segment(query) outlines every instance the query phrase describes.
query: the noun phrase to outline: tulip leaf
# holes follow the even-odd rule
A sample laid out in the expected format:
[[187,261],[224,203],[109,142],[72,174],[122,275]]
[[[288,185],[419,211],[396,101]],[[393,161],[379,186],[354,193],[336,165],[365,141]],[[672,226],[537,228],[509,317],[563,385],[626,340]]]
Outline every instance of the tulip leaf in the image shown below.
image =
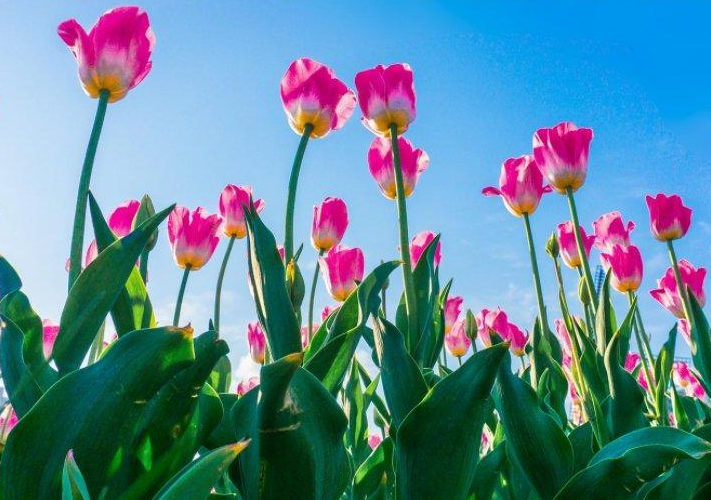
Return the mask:
[[214,449],[235,442],[236,440],[232,423],[231,410],[240,398],[236,394],[226,393],[220,393],[219,396],[223,409],[222,419],[207,437],[204,441],[203,445],[209,449]]
[[701,460],[711,455],[711,443],[701,438],[677,429],[666,427],[649,427],[631,432],[613,441],[600,450],[592,459],[587,467],[575,475],[555,497],[555,500],[629,500],[638,489],[646,482],[656,478],[673,466],[685,460]]
[[213,487],[226,471],[226,470],[244,448],[248,446],[249,441],[244,441],[218,448],[206,454],[188,465],[181,471],[155,496],[155,500],[204,500],[209,498]]
[[8,294],[14,291],[19,290],[22,286],[22,282],[18,274],[9,262],[0,254],[0,301]]
[[398,496],[410,500],[464,500],[468,495],[472,482],[481,444],[481,434],[484,422],[491,412],[493,405],[490,395],[501,361],[508,352],[508,346],[503,343],[475,353],[459,368],[436,384],[425,397],[407,416],[397,430],[395,457]]
[[595,318],[595,328],[598,354],[604,356],[608,343],[611,339],[615,331],[614,318],[610,296],[610,278],[611,274],[609,270],[606,274],[605,279],[601,288]]
[[365,500],[383,484],[388,476],[393,479],[392,463],[393,451],[393,443],[391,438],[386,438],[378,445],[356,470],[353,481],[353,495],[356,500]]
[[248,229],[248,259],[250,278],[252,280],[254,296],[261,323],[264,328],[272,355],[274,359],[279,359],[289,354],[301,351],[300,328],[287,290],[284,264],[279,254],[274,236],[264,224],[253,207],[244,211]]
[[18,417],[22,417],[32,408],[42,395],[42,391],[35,380],[24,360],[22,349],[24,337],[22,332],[12,320],[0,315],[0,370],[3,382],[8,393],[9,399]]
[[437,247],[441,236],[437,234],[424,250],[421,257],[413,270],[413,278],[416,300],[417,321],[418,331],[411,335],[410,342],[411,351],[420,365],[424,362],[424,358],[435,343],[433,325],[436,305],[439,298],[439,287],[437,267],[434,261]]
[[574,452],[574,466],[573,471],[576,473],[585,468],[595,453],[595,444],[592,424],[587,422],[573,429],[568,436],[570,442]]
[[[142,277],[138,268],[134,266],[130,273],[123,290],[119,294],[111,310],[112,319],[116,328],[117,335],[121,336],[126,333],[143,328],[151,328],[157,326],[152,306]],[[112,231],[104,218],[96,200],[93,195],[89,192],[89,204],[92,222],[99,252],[102,252],[118,239]],[[147,242],[152,239],[154,232],[147,238]]]
[[61,317],[59,334],[55,343],[52,356],[62,375],[79,367],[106,316],[125,287],[126,282],[135,267],[135,263],[149,238],[159,225],[172,211],[172,206],[157,214],[126,236],[109,245],[79,276],[71,289]]
[[541,409],[536,393],[530,385],[513,374],[509,358],[499,365],[499,372],[493,393],[497,408],[506,437],[507,457],[519,467],[543,500],[550,500],[568,480],[572,473],[574,456],[570,442],[556,421],[547,413]]
[[[141,419],[148,401],[179,371],[189,365],[194,358],[192,338],[187,330],[174,328],[162,328],[134,332],[119,339],[97,363],[66,375],[55,384],[20,421],[10,434],[3,453],[0,471],[0,498],[58,499],[60,495],[61,472],[67,452],[71,450],[82,471],[91,495],[95,497],[116,472],[116,463],[133,437],[134,425]],[[29,454],[27,450],[43,451]]]
[[75,461],[70,450],[65,460],[62,472],[62,500],[91,500],[84,478]]
[[693,317],[693,321],[691,321],[691,336],[693,341],[690,347],[694,366],[701,376],[701,381],[708,393],[711,388],[711,331],[707,318],[693,293],[687,293],[691,307],[691,313]]
[[[666,405],[666,394],[671,378],[672,368],[675,356],[675,349],[677,334],[677,327],[676,325],[670,330],[667,341],[663,345],[658,355],[654,365],[653,380],[657,382],[655,386],[653,382],[651,386],[655,400],[655,405],[657,409],[664,409]],[[668,424],[668,416],[666,411],[661,411],[659,416],[661,420],[662,425]]]
[[498,479],[502,469],[506,465],[507,460],[504,441],[499,444],[482,458],[478,462],[474,471],[471,492],[476,500],[491,500]]

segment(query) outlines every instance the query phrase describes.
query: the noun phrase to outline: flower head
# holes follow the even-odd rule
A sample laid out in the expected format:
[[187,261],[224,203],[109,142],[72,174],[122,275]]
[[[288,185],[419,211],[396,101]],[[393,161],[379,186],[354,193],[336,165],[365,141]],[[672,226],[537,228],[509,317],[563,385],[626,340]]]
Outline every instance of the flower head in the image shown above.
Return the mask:
[[504,339],[510,343],[510,349],[513,355],[518,356],[523,356],[525,353],[525,348],[528,342],[528,334],[522,330],[516,325],[512,323],[509,323],[506,335],[505,333]]
[[[558,241],[560,246],[560,250],[562,258],[566,265],[573,269],[582,266],[582,261],[579,254],[575,238],[574,225],[569,221],[557,226]],[[581,237],[587,258],[588,258],[595,239],[595,235],[587,235],[583,227],[579,227]]]
[[200,206],[191,213],[188,208],[177,205],[168,218],[168,235],[175,261],[179,267],[184,268],[190,266],[190,270],[194,271],[203,267],[210,259],[219,241],[218,233],[222,222],[220,216],[215,214],[210,214]]
[[386,137],[390,135],[390,124],[396,125],[398,134],[403,134],[408,128],[410,123],[416,119],[416,99],[413,81],[413,72],[408,64],[394,64],[389,66],[379,65],[373,68],[359,72],[355,78],[358,100],[363,116],[363,124],[374,134]]
[[379,446],[382,441],[382,439],[378,434],[370,433],[368,437],[368,444],[371,449],[374,450]]
[[448,297],[444,306],[444,330],[445,334],[449,333],[457,320],[462,310],[463,298],[458,296],[451,296]]
[[445,334],[444,341],[445,339],[445,344],[451,355],[457,357],[461,357],[466,354],[471,344],[471,340],[466,333],[466,326],[464,321],[460,319],[454,323],[449,333]]
[[635,227],[634,222],[630,221],[625,225],[619,211],[614,211],[600,215],[593,223],[594,234],[596,238],[595,243],[595,247],[601,251],[609,253],[614,245],[620,245],[625,247],[630,245],[630,233]]
[[641,253],[635,245],[623,246],[620,244],[615,244],[609,249],[609,253],[601,253],[601,259],[605,267],[611,270],[611,286],[621,293],[635,292],[640,287],[643,275],[643,263]]
[[678,361],[673,363],[672,370],[673,379],[676,385],[682,388],[688,397],[695,397],[699,399],[704,399],[706,395],[706,391],[700,383],[697,377],[691,371],[686,363]]
[[59,325],[54,323],[50,319],[45,319],[42,321],[43,333],[43,350],[45,358],[49,360],[52,354],[53,347],[59,332]]
[[108,221],[108,225],[116,236],[120,238],[124,237],[132,231],[135,218],[140,206],[140,201],[136,200],[127,200],[117,207],[110,215]]
[[321,314],[321,320],[325,322],[328,317],[334,312],[338,309],[338,306],[332,307],[334,306],[325,306],[322,311]]
[[[650,291],[651,296],[670,312],[678,318],[684,318],[685,315],[682,296],[679,293],[673,269],[670,266],[662,278],[658,280],[658,288]],[[703,285],[706,274],[705,268],[695,268],[687,260],[681,259],[678,264],[681,281],[695,298],[702,308],[705,304],[705,296]]]
[[681,198],[677,195],[667,196],[660,193],[655,196],[657,197],[646,196],[646,201],[650,215],[651,232],[656,239],[662,241],[668,241],[682,238],[688,231],[691,221],[692,210],[684,205]]
[[[412,239],[409,247],[412,266],[414,269],[416,267],[425,251],[436,236],[433,232],[424,230],[415,235]],[[439,266],[441,259],[441,241],[438,241],[435,249],[433,262],[435,267]]]
[[311,340],[316,331],[318,330],[320,325],[314,324],[310,333],[307,325],[301,327],[300,333],[301,339],[302,349],[306,349],[310,343]]
[[249,207],[252,202],[258,214],[264,209],[264,201],[260,199],[252,201],[252,188],[249,186],[238,186],[230,184],[226,186],[221,193],[218,205],[219,212],[224,221],[223,226],[223,232],[228,237],[233,237],[239,239],[244,238],[247,234],[247,229],[244,211],[244,207]]
[[495,310],[482,309],[475,317],[477,326],[478,336],[481,340],[484,346],[488,347],[492,345],[491,334],[494,333],[503,339],[508,333],[508,328],[509,322],[506,314],[500,307]]
[[544,186],[541,172],[531,155],[525,155],[521,157],[507,159],[502,165],[498,188],[491,186],[483,189],[482,193],[487,196],[501,196],[504,204],[508,211],[515,216],[520,217],[526,214],[533,214],[537,208],[544,193],[550,192],[550,186]]
[[[391,142],[389,138],[376,137],[369,148],[367,158],[370,173],[377,183],[383,195],[392,200],[396,199],[397,195]],[[404,197],[409,197],[413,192],[417,184],[419,177],[429,166],[429,156],[423,150],[416,148],[404,137],[398,137],[398,144],[403,180]]]
[[237,385],[236,391],[237,395],[241,397],[253,389],[259,386],[260,382],[260,378],[256,376],[251,378],[240,381]]
[[557,192],[565,193],[568,187],[574,192],[583,185],[587,174],[589,147],[593,137],[593,129],[585,128],[579,128],[571,122],[562,122],[554,127],[540,129],[533,135],[533,152],[536,163],[544,177]]
[[313,214],[311,236],[312,244],[316,250],[325,252],[329,250],[340,243],[348,225],[348,214],[345,202],[341,198],[328,197],[319,205],[313,207]]
[[263,329],[260,323],[258,321],[247,324],[247,337],[250,355],[253,361],[259,364],[264,364],[265,359],[266,337]]
[[364,256],[362,250],[358,248],[349,248],[342,245],[336,245],[329,252],[319,259],[321,269],[329,292],[334,299],[340,302],[344,301],[363,279],[364,269]]

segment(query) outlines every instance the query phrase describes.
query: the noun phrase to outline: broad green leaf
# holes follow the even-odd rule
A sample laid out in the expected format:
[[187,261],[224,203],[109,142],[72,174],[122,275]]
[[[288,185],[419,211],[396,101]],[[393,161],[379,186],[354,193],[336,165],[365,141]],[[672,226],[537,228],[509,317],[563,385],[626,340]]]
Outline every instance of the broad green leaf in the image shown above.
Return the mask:
[[52,356],[61,374],[65,374],[79,367],[106,316],[125,287],[126,282],[135,266],[135,262],[153,232],[172,210],[172,206],[157,214],[128,235],[110,245],[81,273],[71,289],[61,317],[59,334],[55,343]]
[[346,435],[346,444],[350,451],[351,456],[355,462],[356,466],[360,464],[370,452],[367,441],[368,437],[368,423],[366,411],[367,404],[361,383],[356,362],[352,362],[349,376],[343,391],[343,409],[348,419],[348,425]]
[[608,343],[611,339],[615,331],[614,320],[610,298],[610,278],[611,274],[609,270],[606,274],[604,282],[601,288],[595,318],[595,327],[597,346],[597,350],[600,355],[604,356]]
[[14,291],[19,290],[22,286],[22,282],[18,274],[9,262],[0,254],[0,301],[8,294]]
[[672,368],[675,356],[675,349],[677,334],[677,325],[669,332],[667,341],[663,345],[655,362],[654,367],[653,378],[656,382],[656,386],[652,385],[654,390],[655,406],[657,410],[662,409],[659,416],[661,425],[665,425],[669,422],[666,410],[666,395],[671,377]]
[[208,382],[218,393],[224,393],[228,391],[231,383],[231,376],[232,370],[231,363],[228,357],[225,355],[219,359],[213,369]]
[[[189,330],[172,328],[135,331],[119,339],[97,363],[66,375],[55,384],[20,421],[10,434],[2,458],[0,470],[0,497],[5,498],[54,500],[61,497],[61,471],[67,452],[71,449],[87,483],[90,494],[94,498],[115,473],[124,449],[133,437],[135,424],[141,419],[147,403],[168,381],[173,375],[190,364],[194,358],[192,338]],[[27,450],[42,450],[41,453],[28,453]]]
[[396,439],[395,457],[398,496],[410,500],[464,500],[469,493],[481,445],[481,434],[484,422],[492,410],[491,389],[497,375],[497,370],[508,350],[507,344],[500,344],[475,353],[464,364],[433,387],[424,398],[407,416],[398,429]]
[[573,471],[576,473],[585,468],[596,452],[593,430],[591,422],[587,422],[573,429],[568,436],[570,442],[574,453],[574,466]]
[[434,262],[437,245],[439,244],[440,235],[437,235],[426,247],[413,271],[412,276],[417,304],[416,306],[418,331],[410,334],[410,351],[419,364],[423,364],[425,355],[429,357],[429,353],[437,339],[433,338],[434,332],[432,328],[434,311],[439,295],[439,288],[437,268]]
[[477,464],[474,472],[472,484],[470,492],[475,500],[491,500],[494,490],[502,469],[505,465],[507,460],[504,441],[499,444],[482,458]]
[[0,372],[11,403],[18,417],[25,415],[36,403],[42,395],[42,391],[37,384],[24,360],[22,351],[23,341],[23,332],[8,318],[0,316]]
[[75,461],[70,450],[67,455],[64,464],[62,472],[62,500],[91,500],[84,478]]
[[386,481],[387,475],[393,475],[392,467],[393,447],[392,439],[388,437],[381,442],[378,446],[363,462],[356,471],[353,480],[353,495],[356,500],[363,500],[367,498],[372,494]]
[[689,301],[691,305],[691,311],[693,318],[691,325],[692,330],[691,335],[693,342],[690,348],[693,360],[694,368],[698,371],[701,376],[701,381],[708,392],[711,388],[711,330],[707,319],[702,309],[693,294],[689,293]]
[[236,440],[232,423],[231,411],[239,398],[236,394],[228,393],[220,393],[219,397],[223,407],[223,415],[221,420],[206,439],[203,445],[210,449],[214,449],[235,442]]

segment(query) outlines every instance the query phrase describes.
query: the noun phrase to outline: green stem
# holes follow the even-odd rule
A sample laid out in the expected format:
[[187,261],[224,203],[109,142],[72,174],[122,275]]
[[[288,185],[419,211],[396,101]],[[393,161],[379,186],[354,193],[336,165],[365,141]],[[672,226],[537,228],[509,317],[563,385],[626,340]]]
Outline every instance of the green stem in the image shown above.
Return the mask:
[[682,300],[683,307],[686,318],[689,321],[690,327],[693,323],[693,316],[691,313],[691,308],[686,286],[684,284],[681,277],[678,265],[678,261],[672,241],[668,239],[667,244],[668,252],[670,259],[677,286],[678,293],[679,293]]
[[458,366],[461,367],[462,365],[461,356],[457,356]]
[[597,294],[595,290],[592,276],[587,256],[580,231],[580,225],[575,202],[572,190],[569,186],[566,190],[573,226],[577,249],[582,262],[586,284],[593,304],[597,306]]
[[88,364],[92,364],[96,362],[99,358],[101,354],[103,346],[105,330],[105,322],[102,323],[92,343],[89,353]]
[[[651,351],[646,334],[644,331],[640,321],[638,321],[637,310],[634,317],[633,326],[636,342],[638,346],[640,357],[642,362],[643,372],[648,385],[649,390],[652,391],[653,385],[650,368],[650,365],[653,361]],[[634,293],[630,291],[627,295],[630,306],[634,303],[635,298]],[[657,409],[658,413],[663,409]]]
[[189,264],[185,268],[182,279],[177,299],[176,304],[173,321],[173,326],[178,326],[181,310],[183,300],[187,282],[191,267]]
[[294,158],[289,182],[287,204],[285,222],[285,235],[284,239],[285,257],[285,262],[288,263],[293,257],[293,229],[295,201],[299,175],[305,151],[310,135],[313,130],[313,124],[306,124]]
[[384,318],[387,318],[386,294],[386,290],[384,287],[381,291],[381,304],[382,314]]
[[539,323],[541,330],[541,335],[547,336],[548,326],[547,316],[543,296],[537,259],[535,249],[535,245],[532,234],[529,216],[528,213],[523,213],[523,217],[529,252],[529,254],[532,270],[539,311]]
[[562,303],[566,309],[566,310],[570,310],[568,306],[567,299],[565,292],[564,282],[563,280],[560,263],[557,257],[553,258],[554,264],[554,268],[557,282]]
[[228,243],[219,272],[216,287],[213,322],[215,331],[219,333],[220,321],[221,294],[224,277],[228,261],[236,238],[235,236],[231,236]]
[[318,280],[320,269],[320,261],[318,260],[324,255],[324,250],[319,250],[318,257],[320,258],[317,259],[314,273],[311,285],[308,314],[308,335],[310,339],[313,327],[313,313],[315,296],[316,286]]
[[398,216],[401,259],[403,263],[403,276],[405,292],[405,300],[408,322],[408,333],[405,337],[406,345],[408,349],[412,347],[411,342],[418,333],[417,306],[412,273],[412,267],[409,246],[409,240],[406,201],[398,141],[397,128],[395,124],[390,124],[391,147],[392,151],[396,186],[396,192]]
[[147,284],[148,261],[149,255],[149,251],[144,249],[141,253],[140,259],[139,270],[141,276],[143,280],[144,284]]
[[[583,307],[588,334],[591,339],[595,339],[594,311],[590,303],[582,303]],[[584,279],[583,271],[581,267],[576,267],[580,279]]]
[[101,90],[99,95],[98,104],[94,121],[81,172],[77,196],[70,251],[70,262],[68,276],[68,290],[72,287],[81,272],[81,264],[83,249],[83,243],[85,227],[87,199],[95,156],[102,129],[110,93],[106,90]]

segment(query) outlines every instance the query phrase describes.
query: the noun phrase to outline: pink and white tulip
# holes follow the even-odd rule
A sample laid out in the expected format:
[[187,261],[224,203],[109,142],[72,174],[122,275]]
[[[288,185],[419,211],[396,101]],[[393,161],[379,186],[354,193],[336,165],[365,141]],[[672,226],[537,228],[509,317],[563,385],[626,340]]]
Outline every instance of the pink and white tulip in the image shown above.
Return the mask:
[[317,251],[326,252],[340,243],[348,225],[348,213],[346,204],[342,199],[333,197],[327,197],[321,204],[313,207],[313,214],[311,236],[312,244]]
[[220,196],[218,204],[218,209],[223,221],[222,229],[225,236],[240,239],[244,238],[247,234],[247,226],[244,211],[244,207],[249,208],[252,202],[258,214],[262,211],[265,205],[262,199],[252,201],[252,188],[249,186],[240,186],[229,184],[223,189]]
[[[425,251],[436,236],[433,232],[424,230],[415,235],[412,239],[409,246],[410,255],[413,269],[416,267]],[[435,249],[433,262],[435,267],[439,266],[441,259],[441,241],[438,241]]]
[[102,89],[109,92],[109,102],[115,102],[121,99],[147,76],[152,66],[150,59],[155,43],[155,38],[146,13],[138,7],[128,6],[115,8],[103,14],[88,34],[74,18],[61,23],[58,28],[58,34],[67,45],[77,61],[79,80],[86,94],[93,98],[98,98]]
[[[676,317],[681,319],[685,317],[683,299],[679,293],[673,269],[670,266],[662,278],[658,280],[658,288],[654,289],[650,291],[651,296]],[[701,307],[705,305],[706,298],[703,286],[706,273],[706,269],[701,267],[697,269],[687,261],[683,259],[678,262],[679,271],[682,283],[686,286],[689,292],[694,296]]]
[[322,321],[326,321],[326,320],[332,313],[338,309],[338,306],[332,307],[334,306],[325,306],[322,311],[321,313],[321,317]]
[[464,320],[459,320],[454,323],[450,332],[446,334],[444,338],[445,344],[451,355],[457,357],[461,357],[465,355],[471,345],[471,340],[466,333],[466,326]]
[[177,205],[168,218],[168,237],[176,264],[183,269],[189,266],[191,271],[199,270],[210,260],[219,242],[219,231],[222,223],[220,215],[210,214],[201,206],[191,212],[188,208]]
[[677,330],[681,334],[687,345],[691,347],[692,345],[691,329],[690,324],[688,320],[682,318],[678,320],[677,325]]
[[314,324],[312,328],[311,332],[309,332],[308,326],[302,326],[300,330],[302,349],[306,349],[310,343],[311,340],[316,331],[318,330],[320,325]]
[[337,301],[342,302],[356,289],[358,283],[363,280],[364,268],[364,256],[362,250],[358,248],[349,248],[342,245],[338,245],[330,250],[327,254],[319,258],[320,266],[322,272],[330,295]]
[[619,244],[615,244],[609,249],[609,253],[601,253],[601,259],[605,268],[611,270],[611,274],[610,283],[613,288],[622,293],[634,292],[638,290],[641,284],[643,276],[643,263],[641,253],[635,245],[623,246]]
[[396,126],[398,135],[403,134],[416,117],[416,98],[413,80],[413,72],[408,64],[394,64],[389,66],[379,65],[373,68],[359,72],[355,78],[358,100],[363,116],[363,123],[372,133],[385,137],[390,136],[390,128],[391,124]]
[[563,349],[564,353],[570,355],[572,348],[571,339],[570,334],[565,323],[563,319],[556,319],[554,322],[555,332],[558,339]]
[[[563,260],[567,266],[573,269],[582,266],[582,261],[579,254],[575,238],[574,225],[569,221],[557,226],[558,241],[560,248],[560,252]],[[587,258],[589,257],[590,251],[595,241],[595,235],[587,235],[583,227],[579,227],[581,237]]]
[[444,330],[445,334],[449,333],[452,329],[453,326],[458,319],[462,309],[463,298],[458,296],[451,296],[448,297],[444,306]]
[[0,444],[4,444],[9,434],[19,421],[17,415],[11,406],[7,405],[0,414],[0,431],[4,431],[0,435]]
[[509,322],[506,314],[500,307],[495,310],[482,309],[475,317],[477,328],[477,336],[482,342],[485,347],[489,347],[492,345],[491,334],[494,333],[503,339],[508,333],[508,328]]
[[43,351],[45,358],[49,360],[52,354],[53,347],[59,332],[59,325],[54,323],[50,319],[45,319],[42,321],[43,335]]
[[248,393],[250,391],[259,386],[260,382],[260,378],[255,376],[241,381],[237,384],[236,391],[237,395],[241,397]]
[[510,349],[513,355],[521,357],[525,355],[525,349],[529,339],[528,334],[513,323],[509,323],[507,331],[505,335],[504,340],[508,341],[510,345]]
[[[367,158],[370,173],[377,183],[383,195],[387,198],[394,200],[397,196],[396,184],[392,151],[390,139],[380,137],[376,137],[369,148]],[[418,181],[419,177],[429,166],[429,157],[426,152],[413,146],[408,139],[399,136],[398,144],[403,181],[404,196],[408,197],[413,193]]]
[[132,231],[136,215],[140,207],[140,201],[136,200],[127,200],[117,207],[110,215],[108,219],[108,224],[115,235],[119,238],[125,237],[127,235]]
[[264,364],[265,360],[266,338],[264,331],[260,323],[257,320],[256,322],[248,323],[247,328],[247,339],[251,358],[255,363]]
[[368,444],[371,449],[371,450],[375,450],[380,444],[382,442],[382,438],[378,434],[370,433],[367,440]]
[[700,399],[704,399],[706,395],[706,392],[696,376],[691,371],[686,363],[678,361],[673,363],[672,373],[675,384],[683,389],[687,396]]
[[649,210],[652,235],[659,241],[669,241],[681,238],[687,234],[691,221],[692,210],[684,205],[681,198],[677,195],[667,196],[660,193],[655,196],[657,197],[646,196],[646,202]]
[[565,194],[569,187],[573,192],[582,186],[585,181],[588,165],[589,147],[593,137],[593,129],[585,128],[579,128],[571,122],[562,122],[552,128],[541,128],[533,135],[533,153],[536,163],[540,169],[543,176],[557,192]]
[[532,155],[525,155],[517,158],[509,158],[502,164],[499,182],[499,188],[492,186],[483,189],[482,193],[486,196],[501,196],[503,202],[508,211],[515,216],[520,217],[526,214],[530,215],[535,212],[544,193],[551,192],[551,187],[543,184],[543,177]]
[[619,245],[626,247],[630,245],[630,233],[635,227],[634,222],[630,221],[625,225],[619,211],[614,211],[600,215],[593,223],[594,234],[596,238],[594,246],[602,252],[611,253],[612,246]]

